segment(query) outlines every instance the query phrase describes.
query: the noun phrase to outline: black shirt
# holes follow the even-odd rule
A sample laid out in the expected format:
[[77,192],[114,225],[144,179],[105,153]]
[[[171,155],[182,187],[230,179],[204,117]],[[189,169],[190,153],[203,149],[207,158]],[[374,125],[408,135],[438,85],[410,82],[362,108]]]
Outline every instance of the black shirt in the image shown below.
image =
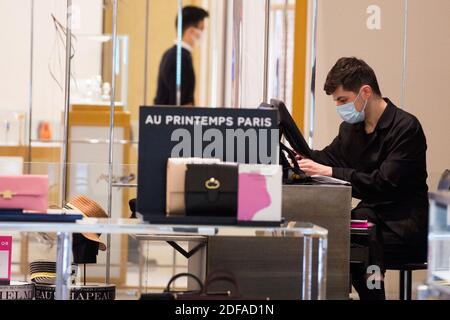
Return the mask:
[[389,99],[384,99],[388,104],[378,123],[374,132],[370,134],[366,134],[364,122],[353,125],[344,122],[340,127],[339,134],[332,144],[322,151],[313,151],[313,160],[324,165],[333,167],[333,177],[351,182],[354,197],[362,200],[358,207],[362,208],[366,207],[372,209],[380,220],[392,231],[406,241],[425,243],[428,229],[428,194],[426,160],[427,143],[422,127],[417,118],[401,109],[397,108]]
[[[166,51],[162,58],[160,65],[158,77],[157,92],[154,101],[154,105],[176,105],[176,81],[177,59],[177,47],[176,45]],[[181,76],[181,105],[194,104],[195,76],[191,53],[186,49],[182,47]]]

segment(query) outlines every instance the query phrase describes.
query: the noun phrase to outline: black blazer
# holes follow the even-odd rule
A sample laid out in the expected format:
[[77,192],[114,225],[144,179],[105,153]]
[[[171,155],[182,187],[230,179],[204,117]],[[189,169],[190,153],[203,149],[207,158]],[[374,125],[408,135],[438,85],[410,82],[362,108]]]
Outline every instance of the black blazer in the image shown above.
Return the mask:
[[[160,65],[158,77],[157,92],[154,101],[154,105],[167,105],[176,106],[176,82],[177,60],[177,46],[174,46],[166,51],[162,58]],[[183,47],[182,49],[181,74],[181,105],[195,104],[194,98],[195,86],[196,81],[191,53]]]

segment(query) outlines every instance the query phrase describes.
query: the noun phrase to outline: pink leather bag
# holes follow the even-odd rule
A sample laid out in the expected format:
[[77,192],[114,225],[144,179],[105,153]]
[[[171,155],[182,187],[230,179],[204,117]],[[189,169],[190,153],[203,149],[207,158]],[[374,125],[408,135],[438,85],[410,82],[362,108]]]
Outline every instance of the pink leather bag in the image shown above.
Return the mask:
[[47,212],[48,206],[48,176],[42,175],[23,175],[21,176],[0,176],[0,209],[21,209],[29,211],[37,211],[43,213]]

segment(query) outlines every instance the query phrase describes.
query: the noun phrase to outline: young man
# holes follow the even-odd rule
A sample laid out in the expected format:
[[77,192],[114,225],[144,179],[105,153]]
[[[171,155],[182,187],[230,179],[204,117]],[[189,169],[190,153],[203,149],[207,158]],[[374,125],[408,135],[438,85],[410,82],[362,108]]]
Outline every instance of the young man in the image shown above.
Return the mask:
[[[192,58],[192,53],[193,49],[201,39],[203,31],[205,27],[205,19],[209,16],[208,12],[200,8],[192,6],[187,6],[183,8],[183,25],[181,73],[181,105],[188,105],[193,106],[195,103],[194,99],[195,85],[195,75]],[[177,44],[166,51],[161,60],[158,78],[158,84],[156,96],[154,100],[154,105],[176,105],[177,96],[176,83],[177,61]],[[176,26],[178,26],[178,17],[176,20]]]
[[[412,262],[423,262],[427,260],[428,194],[426,160],[427,142],[420,123],[414,116],[396,107],[387,97],[383,99],[374,70],[363,61],[353,58],[341,58],[328,74],[325,86],[326,94],[332,96],[337,106],[337,111],[345,122],[340,126],[339,135],[324,151],[313,151],[312,159],[303,159],[299,161],[300,168],[310,175],[321,175],[333,177],[351,182],[354,196],[362,201],[352,212],[352,219],[366,219],[375,224],[369,240],[370,264],[380,268],[381,273],[369,278],[368,270],[352,270],[352,282],[361,299],[385,299],[384,284],[384,276],[386,264]],[[375,283],[375,289],[369,283]]]

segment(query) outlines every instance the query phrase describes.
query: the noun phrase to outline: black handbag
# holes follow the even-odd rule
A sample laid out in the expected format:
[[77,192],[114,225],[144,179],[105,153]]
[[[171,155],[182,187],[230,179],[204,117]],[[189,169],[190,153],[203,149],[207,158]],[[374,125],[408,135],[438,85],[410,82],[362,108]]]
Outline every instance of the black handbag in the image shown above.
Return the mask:
[[203,165],[192,164],[187,166],[185,182],[185,190],[186,216],[196,216],[237,217],[238,192],[238,165],[219,164]]
[[[181,273],[172,277],[169,281],[163,293],[146,293],[141,295],[140,300],[183,300],[183,297],[197,296],[203,292],[203,285],[201,280],[196,276],[192,274],[188,273]],[[172,284],[178,279],[184,277],[193,278],[198,285],[198,289],[194,290],[184,291],[176,291],[171,289]]]
[[[203,291],[198,294],[194,294],[179,296],[175,299],[186,300],[247,300],[271,300],[267,297],[245,297],[241,294],[237,279],[233,273],[226,270],[216,270],[208,275],[205,281]],[[219,289],[216,287],[219,286]]]

